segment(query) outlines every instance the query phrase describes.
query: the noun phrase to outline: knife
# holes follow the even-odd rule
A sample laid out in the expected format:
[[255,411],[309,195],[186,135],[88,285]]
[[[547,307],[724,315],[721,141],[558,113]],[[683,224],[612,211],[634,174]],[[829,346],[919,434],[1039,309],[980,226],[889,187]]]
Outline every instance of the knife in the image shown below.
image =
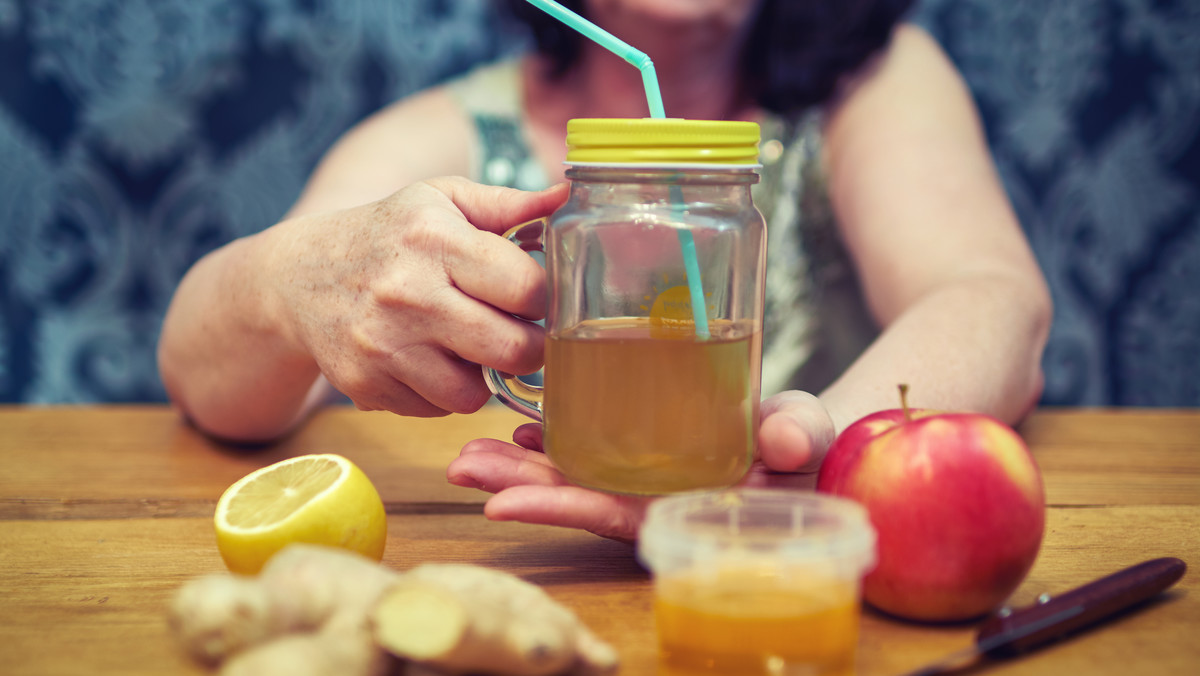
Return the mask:
[[1002,609],[983,622],[979,629],[973,646],[952,654],[904,676],[933,676],[959,669],[982,658],[1003,659],[1014,657],[1097,623],[1150,598],[1169,588],[1183,576],[1187,564],[1178,558],[1164,557],[1143,562],[1104,577],[1054,597],[1043,594],[1035,604],[1019,609]]

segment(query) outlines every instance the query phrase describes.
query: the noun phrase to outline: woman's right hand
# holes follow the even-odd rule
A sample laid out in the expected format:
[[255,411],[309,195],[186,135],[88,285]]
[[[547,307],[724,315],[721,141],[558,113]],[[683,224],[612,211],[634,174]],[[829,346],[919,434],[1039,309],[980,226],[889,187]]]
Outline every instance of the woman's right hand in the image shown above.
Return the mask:
[[480,364],[513,374],[534,373],[542,363],[542,331],[529,320],[542,318],[545,307],[544,272],[535,260],[500,236],[514,225],[551,213],[566,197],[562,186],[535,193],[481,185],[459,178],[439,178],[413,184],[377,202],[337,212],[304,216],[280,224],[271,230],[264,286],[288,342],[307,353],[330,383],[363,410],[384,410],[410,416],[433,416],[478,410],[490,396],[481,376]]
[[[467,443],[447,468],[448,482],[458,486],[476,488],[495,494],[485,503],[484,514],[488,519],[583,529],[606,538],[627,542],[634,542],[651,498],[605,493],[571,484],[543,452],[542,425],[528,422],[515,430],[512,443],[494,439],[477,439]],[[772,488],[813,489],[821,462],[837,433],[832,419],[819,398],[806,392],[788,390],[763,400],[754,463],[740,485]]]

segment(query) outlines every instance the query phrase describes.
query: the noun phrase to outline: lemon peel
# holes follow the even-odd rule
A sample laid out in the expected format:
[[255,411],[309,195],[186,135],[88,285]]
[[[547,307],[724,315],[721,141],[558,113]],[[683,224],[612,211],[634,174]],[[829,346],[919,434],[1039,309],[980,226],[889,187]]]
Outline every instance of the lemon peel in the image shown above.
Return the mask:
[[255,575],[274,554],[288,545],[299,542],[337,547],[357,552],[376,561],[381,560],[386,542],[386,513],[378,491],[366,475],[350,460],[337,454],[314,454],[295,457],[255,470],[230,486],[218,500],[214,520],[218,549],[226,565],[234,573]]

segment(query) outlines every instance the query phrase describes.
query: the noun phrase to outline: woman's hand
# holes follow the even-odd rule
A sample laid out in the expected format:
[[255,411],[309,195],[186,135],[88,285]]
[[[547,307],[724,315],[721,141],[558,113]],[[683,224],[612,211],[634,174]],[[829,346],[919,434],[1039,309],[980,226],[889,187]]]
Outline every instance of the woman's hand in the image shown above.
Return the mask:
[[480,375],[480,363],[513,374],[536,372],[541,363],[542,329],[513,315],[537,320],[545,310],[544,272],[532,258],[497,235],[516,224],[548,213],[564,199],[560,191],[529,193],[474,184],[463,179],[443,178],[415,183],[378,202],[332,214],[306,216],[287,223],[277,232],[270,277],[287,331],[306,351],[329,382],[363,410],[385,410],[404,415],[433,416],[477,410],[490,397]]
[[545,275],[536,261],[499,235],[515,225],[550,213],[563,202],[565,184],[539,193],[479,185],[458,177],[416,182],[384,199],[343,210],[309,211],[212,252],[193,267],[178,288],[166,318],[159,346],[160,372],[175,404],[201,429],[214,436],[241,441],[272,440],[292,429],[325,398],[331,384],[361,408],[417,416],[476,411],[488,398],[479,363],[515,374],[534,372],[541,364],[542,337],[540,328],[515,316],[537,319],[544,311]]
[[[574,486],[554,467],[542,450],[541,424],[529,423],[516,429],[511,443],[493,439],[479,439],[468,443],[448,468],[448,479],[452,484],[484,490],[495,494],[485,505],[485,515],[492,520],[509,520],[582,529],[607,538],[630,542],[635,541],[647,506],[653,498],[616,495]],[[773,396],[762,403],[756,460],[742,484],[747,486],[809,488],[815,484],[815,473],[836,434],[833,422],[820,401],[810,393],[792,391]]]

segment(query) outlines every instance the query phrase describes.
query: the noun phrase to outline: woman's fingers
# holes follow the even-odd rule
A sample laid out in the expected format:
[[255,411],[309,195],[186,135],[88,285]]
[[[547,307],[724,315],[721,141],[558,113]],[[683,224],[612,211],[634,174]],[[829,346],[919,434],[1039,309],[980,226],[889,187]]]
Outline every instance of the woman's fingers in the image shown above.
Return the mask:
[[518,247],[497,237],[517,225],[549,214],[563,202],[566,196],[565,183],[540,192],[527,192],[508,188],[478,185],[459,178],[439,178],[427,181],[428,185],[442,192],[475,229],[472,236],[464,237],[456,247],[447,249],[444,264],[453,284],[468,295],[503,311],[531,319],[543,317],[545,310],[545,274],[541,267],[525,252]]
[[570,485],[547,486],[543,485],[519,485],[503,490],[487,501],[484,512],[489,519],[501,521],[511,520],[526,523],[582,529],[603,537],[628,542],[636,541],[649,499],[608,494]]
[[469,296],[507,313],[531,319],[538,319],[544,316],[546,307],[545,271],[532,256],[514,244],[494,234],[483,231],[472,231],[470,236],[463,239],[457,248],[447,252],[446,270],[453,285]]
[[453,203],[465,219],[477,228],[501,235],[513,226],[539,217],[548,215],[564,202],[567,196],[567,183],[560,183],[541,191],[532,192],[503,187],[481,185],[460,177],[438,177],[423,182],[437,189]]
[[760,459],[768,469],[786,472],[815,472],[820,466],[829,447],[836,437],[836,429],[831,418],[819,399],[810,393],[798,391],[788,391],[773,396],[764,401],[760,410],[761,419],[758,441]]
[[543,365],[544,330],[536,324],[522,320],[476,300],[463,297],[461,302],[448,303],[442,331],[436,338],[444,348],[465,360],[475,364],[488,366],[504,373],[527,374],[535,372]]
[[[406,356],[393,355],[392,360],[382,356],[370,357],[377,350],[363,351],[363,360],[337,359],[321,365],[323,373],[333,387],[348,397],[362,410],[382,410],[404,415],[423,417],[441,416],[450,413],[471,413],[482,407],[491,396],[481,377],[478,365],[467,363],[439,348],[416,344],[399,350]],[[398,359],[415,366],[407,371],[396,364]]]
[[[479,439],[468,443],[457,458],[448,466],[447,479],[454,485],[479,489],[495,494],[485,505],[485,515],[490,519],[582,529],[604,537],[625,541],[634,541],[649,499],[609,494],[571,485],[542,452],[493,439]],[[540,445],[540,431],[535,430],[536,425],[524,425],[514,433],[514,438],[533,438]]]
[[[477,439],[467,443],[461,450],[461,454],[466,454],[474,452],[501,452],[523,456],[526,451],[542,452],[542,424],[534,422],[521,425],[514,430],[513,437],[513,443],[504,442],[499,440],[488,438]],[[543,454],[541,460],[549,464],[548,460]]]
[[524,485],[553,486],[568,485],[567,481],[542,453],[493,439],[478,439],[467,444],[456,459],[449,464],[446,474],[449,482],[458,486],[469,487],[496,493],[511,487]]
[[514,431],[513,440],[518,445],[528,449],[543,452],[543,428],[541,423],[527,423],[520,426]]

